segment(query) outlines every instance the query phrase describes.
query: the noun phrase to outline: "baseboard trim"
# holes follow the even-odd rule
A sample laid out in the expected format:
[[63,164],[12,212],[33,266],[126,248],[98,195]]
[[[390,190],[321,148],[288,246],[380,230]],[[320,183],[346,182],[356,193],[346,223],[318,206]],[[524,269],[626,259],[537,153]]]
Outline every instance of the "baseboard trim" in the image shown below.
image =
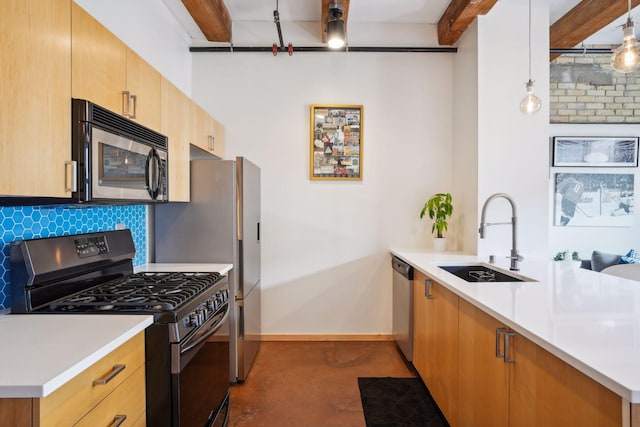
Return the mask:
[[392,334],[262,334],[260,340],[263,341],[393,341],[394,339]]

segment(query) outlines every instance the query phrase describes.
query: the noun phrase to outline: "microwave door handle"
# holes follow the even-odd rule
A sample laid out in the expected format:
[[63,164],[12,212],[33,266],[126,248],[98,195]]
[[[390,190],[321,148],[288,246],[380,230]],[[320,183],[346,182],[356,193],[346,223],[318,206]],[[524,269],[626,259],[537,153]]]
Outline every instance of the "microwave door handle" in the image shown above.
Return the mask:
[[152,149],[147,158],[145,169],[145,179],[149,195],[155,200],[157,198],[159,190],[159,165],[160,159],[158,154],[156,150]]

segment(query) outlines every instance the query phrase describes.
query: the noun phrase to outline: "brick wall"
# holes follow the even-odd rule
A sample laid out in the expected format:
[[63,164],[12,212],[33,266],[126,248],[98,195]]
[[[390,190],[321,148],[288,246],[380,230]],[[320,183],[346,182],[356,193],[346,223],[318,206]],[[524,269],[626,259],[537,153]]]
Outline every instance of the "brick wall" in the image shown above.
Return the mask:
[[550,67],[550,123],[640,123],[640,72],[626,74],[615,72],[610,65],[610,54],[590,54],[571,55],[565,54],[552,61]]

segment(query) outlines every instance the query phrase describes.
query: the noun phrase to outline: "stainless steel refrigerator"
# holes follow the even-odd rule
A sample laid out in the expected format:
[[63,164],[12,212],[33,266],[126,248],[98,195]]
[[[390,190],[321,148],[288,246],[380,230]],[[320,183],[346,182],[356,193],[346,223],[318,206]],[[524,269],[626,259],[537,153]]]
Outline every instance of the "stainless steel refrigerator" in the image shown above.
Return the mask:
[[230,346],[231,356],[230,377],[232,382],[242,381],[246,379],[259,347],[261,330],[260,314],[260,168],[240,156],[233,160],[191,160],[191,195],[189,203],[170,203],[155,206],[155,262],[217,263],[233,263],[233,269],[229,272],[230,287],[234,295],[235,305],[230,316]]

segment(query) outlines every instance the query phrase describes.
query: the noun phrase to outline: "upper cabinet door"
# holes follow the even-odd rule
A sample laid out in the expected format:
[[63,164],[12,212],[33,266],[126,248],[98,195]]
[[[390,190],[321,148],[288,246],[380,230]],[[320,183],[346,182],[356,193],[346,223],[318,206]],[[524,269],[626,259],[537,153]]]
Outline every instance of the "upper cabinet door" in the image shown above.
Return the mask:
[[71,160],[71,104],[69,95],[71,91],[71,10],[71,0],[1,0],[0,5],[0,62],[0,146],[0,168],[2,175],[0,182],[0,194],[22,196],[71,197],[65,190],[65,161]]
[[126,68],[127,48],[122,42],[77,4],[73,3],[72,8],[72,97],[86,99],[114,112],[122,113],[123,101],[122,93],[126,87]]
[[72,97],[86,99],[138,122],[156,131],[160,130],[161,116],[160,98],[161,94],[161,74],[153,68],[112,33],[74,2],[72,18]]
[[204,109],[194,102],[191,102],[191,144],[192,144],[220,158],[224,158],[224,127],[216,120],[209,115]]
[[130,49],[127,49],[126,74],[126,90],[129,94],[129,109],[132,114],[130,118],[156,131],[160,131],[161,125],[161,83],[162,77],[160,73],[151,66],[138,55]]
[[161,81],[162,95],[161,99],[162,121],[161,133],[167,135],[169,143],[168,171],[169,175],[169,195],[170,201],[190,201],[190,165],[189,150],[190,128],[190,106],[191,100],[164,77]]

